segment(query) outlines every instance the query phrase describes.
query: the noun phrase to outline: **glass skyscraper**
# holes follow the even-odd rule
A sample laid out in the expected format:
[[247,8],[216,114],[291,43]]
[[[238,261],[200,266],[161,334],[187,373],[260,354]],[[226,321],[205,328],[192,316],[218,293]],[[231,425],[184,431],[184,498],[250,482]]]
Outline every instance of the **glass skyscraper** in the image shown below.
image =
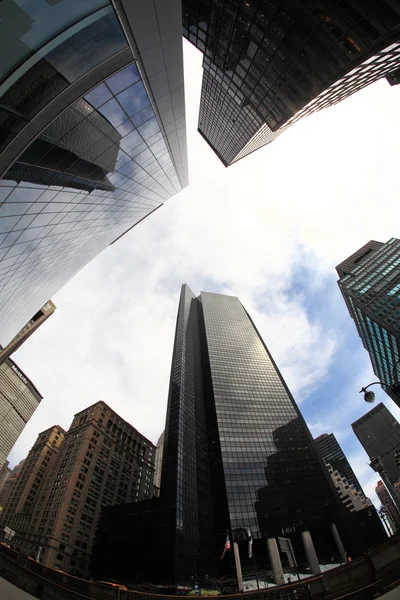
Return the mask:
[[358,439],[371,459],[376,458],[380,459],[387,477],[393,485],[400,480],[400,467],[397,463],[396,451],[400,451],[400,424],[386,407],[381,403],[352,424],[352,428]]
[[224,164],[228,166],[273,140],[290,125],[304,116],[336,103],[372,82],[400,68],[400,2],[396,0],[310,1],[306,2],[258,0],[183,0],[183,18],[184,36],[204,54],[204,72],[199,115],[199,131]]
[[4,346],[63,284],[100,252],[187,185],[187,163],[181,27],[182,19],[179,3],[150,3],[146,1],[72,0],[19,2],[10,0],[0,3],[0,26],[3,48],[0,66],[0,341]]
[[[246,310],[236,297],[204,292],[197,298],[187,285],[183,285],[179,305],[173,353],[164,445],[160,498],[145,503],[107,509],[100,522],[96,572],[106,569],[107,576],[120,577],[127,556],[134,559],[137,571],[129,576],[187,583],[193,575],[215,574],[219,569],[231,574],[231,562],[220,558],[228,530],[232,540],[245,541],[251,532],[257,564],[261,569],[267,570],[269,542],[280,536],[290,536],[299,561],[304,555],[302,540],[310,532],[317,553],[322,557],[337,554],[331,528],[338,516],[338,503],[331,480],[302,417],[278,369]],[[150,573],[146,555],[160,562],[160,570]],[[246,542],[241,549],[243,562],[249,561]],[[157,540],[152,549],[147,549],[152,540]]]
[[400,326],[400,240],[393,238],[386,243],[374,241],[369,242],[336,267],[339,278],[338,284],[351,316],[354,320],[364,346],[369,353],[370,358],[374,372],[383,384],[382,388],[400,407]]

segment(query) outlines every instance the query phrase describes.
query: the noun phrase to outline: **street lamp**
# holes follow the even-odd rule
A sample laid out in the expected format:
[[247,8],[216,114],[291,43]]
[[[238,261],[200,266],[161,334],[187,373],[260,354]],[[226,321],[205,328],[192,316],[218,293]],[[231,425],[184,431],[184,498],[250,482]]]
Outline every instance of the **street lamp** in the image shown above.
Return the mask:
[[[397,379],[392,385],[377,381],[370,384],[362,388],[359,393],[364,393],[364,400],[369,403],[373,403],[375,400],[375,393],[372,391],[367,391],[370,386],[375,385],[380,385],[390,389],[394,393],[400,395],[400,383]],[[394,372],[397,366],[400,362],[400,358],[399,360],[397,360],[392,369],[391,378],[394,379]]]

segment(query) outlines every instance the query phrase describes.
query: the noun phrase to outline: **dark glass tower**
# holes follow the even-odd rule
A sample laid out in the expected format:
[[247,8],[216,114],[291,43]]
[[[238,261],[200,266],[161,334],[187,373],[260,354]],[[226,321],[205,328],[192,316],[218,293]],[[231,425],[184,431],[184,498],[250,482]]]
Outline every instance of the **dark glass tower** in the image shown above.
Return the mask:
[[0,60],[0,343],[5,346],[37,311],[77,272],[98,254],[187,185],[187,168],[181,8],[179,3],[150,3],[146,0],[116,0],[60,0],[49,2],[31,0],[27,2],[0,2],[0,26],[4,50]]
[[346,457],[334,434],[328,434],[324,433],[314,440],[323,460],[324,460],[325,464],[330,464],[334,471],[338,471],[341,477],[345,478],[350,485],[354,485],[356,490],[365,496],[364,492],[358,479]]
[[375,241],[369,242],[336,267],[339,277],[338,284],[351,316],[354,320],[359,334],[365,347],[369,354],[374,372],[384,385],[382,389],[400,406],[400,368],[400,240],[392,238],[386,244]]
[[360,442],[371,459],[376,458],[380,459],[387,477],[393,485],[400,480],[400,468],[395,453],[400,450],[400,424],[386,407],[381,403],[352,424],[353,430]]
[[[258,569],[265,574],[274,555],[279,562],[275,539],[282,536],[290,537],[298,562],[306,561],[311,565],[309,535],[320,558],[338,554],[332,524],[339,519],[339,528],[345,522],[341,534],[357,529],[357,524],[349,521],[352,516],[339,501],[331,480],[296,404],[269,352],[245,309],[236,297],[203,292],[196,298],[187,285],[183,285],[179,304],[172,363],[164,442],[160,498],[143,503],[112,507],[103,511],[98,530],[98,538],[94,554],[94,577],[105,576],[121,580],[189,583],[194,576],[231,575],[231,561],[220,559],[228,530],[232,541],[237,539],[243,568],[255,579],[254,566],[248,555],[247,540],[249,531],[254,541],[254,555]],[[345,540],[348,549],[354,548],[353,539]],[[136,569],[132,573],[132,559]]]
[[333,0],[301,2],[297,0],[283,0],[279,2],[263,0],[183,0],[183,16],[184,36],[204,53],[204,73],[199,116],[199,130],[226,167],[273,140],[289,125],[303,116],[331,105],[376,80],[399,68],[400,5],[398,1],[357,0],[337,2]]

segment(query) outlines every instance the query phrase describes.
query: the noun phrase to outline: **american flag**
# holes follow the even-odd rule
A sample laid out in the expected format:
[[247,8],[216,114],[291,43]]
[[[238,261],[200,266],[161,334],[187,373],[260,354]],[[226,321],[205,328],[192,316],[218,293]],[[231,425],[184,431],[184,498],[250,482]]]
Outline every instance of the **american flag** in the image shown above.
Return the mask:
[[231,549],[231,546],[228,534],[227,534],[225,543],[223,551],[221,558],[222,559],[224,558],[226,551]]

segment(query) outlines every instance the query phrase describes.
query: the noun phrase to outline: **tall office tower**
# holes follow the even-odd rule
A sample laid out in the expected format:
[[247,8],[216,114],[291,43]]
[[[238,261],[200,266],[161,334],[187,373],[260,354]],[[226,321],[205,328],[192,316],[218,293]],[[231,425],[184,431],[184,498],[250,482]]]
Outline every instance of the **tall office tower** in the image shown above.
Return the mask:
[[400,407],[400,265],[400,240],[393,238],[386,243],[370,241],[344,261],[336,267],[339,278],[338,284],[351,316],[354,320],[359,334],[365,347],[369,354],[374,372],[383,384],[382,388]]
[[346,478],[344,477],[328,463],[325,464],[341,501],[347,509],[351,512],[359,511],[371,505],[371,501],[367,498],[363,492],[359,493],[354,485],[350,484]]
[[395,453],[400,450],[400,424],[386,407],[381,403],[352,424],[353,430],[360,442],[371,459],[376,458],[380,459],[384,470],[388,478],[393,485],[400,479],[400,470]]
[[161,485],[162,463],[163,458],[164,436],[164,430],[158,440],[156,450],[155,461],[154,484],[155,488],[159,490]]
[[199,114],[199,131],[224,164],[228,166],[275,139],[283,130],[304,116],[332,105],[374,81],[398,69],[400,65],[400,1],[391,0],[365,2],[361,0],[337,2],[333,0],[300,2],[291,0],[282,0],[278,3],[265,0],[228,0],[183,0],[183,35],[204,53],[203,67],[204,71]]
[[0,530],[7,526],[15,532],[13,543],[21,550],[28,554],[32,553],[37,547],[32,533],[35,522],[35,511],[41,500],[50,468],[54,463],[64,436],[64,430],[57,425],[40,433],[29,453],[16,475],[9,480],[9,485],[5,485],[0,496],[0,503],[4,509],[0,512]]
[[33,384],[12,359],[6,359],[0,366],[0,467],[3,465],[7,457],[27,423],[42,400],[42,396]]
[[380,480],[377,484],[375,491],[379,499],[384,510],[386,516],[389,520],[391,526],[394,532],[398,528],[398,524],[400,519],[399,511],[393,502],[383,482]]
[[0,469],[0,493],[5,483],[9,478],[11,473],[11,469],[9,467],[9,461],[6,460],[3,465]]
[[[194,573],[200,577],[215,574],[220,568],[230,573],[230,560],[220,561],[227,531],[247,540],[247,531],[251,532],[254,542],[254,553],[262,568],[268,568],[267,546],[275,565],[281,564],[275,539],[283,533],[291,536],[299,559],[303,554],[301,539],[305,543],[309,563],[313,563],[313,541],[318,554],[326,556],[337,554],[331,530],[339,505],[332,484],[303,419],[286,385],[253,323],[238,298],[205,292],[197,297],[183,284],[178,311],[166,421],[160,498],[142,505],[110,508],[104,514],[100,523],[95,565],[95,577],[102,572],[117,579],[123,575],[145,581],[157,579],[172,582],[188,582]],[[135,556],[135,573],[128,565]],[[157,570],[153,569],[149,556],[158,564]],[[277,582],[282,583],[277,567]]]
[[317,447],[325,464],[330,464],[333,470],[338,471],[341,477],[346,479],[349,484],[353,486],[360,493],[365,496],[362,488],[354,472],[334,434],[327,434],[325,433],[314,439]]
[[34,512],[25,531],[16,530],[15,543],[19,542],[21,551],[28,553],[39,546],[43,547],[42,562],[47,565],[80,576],[87,576],[91,557],[91,550],[98,517],[103,506],[132,502],[153,497],[155,446],[101,401],[75,415],[73,422],[65,436],[58,455],[47,477],[40,499],[35,503]]
[[0,347],[0,365],[8,358],[35,332],[54,312],[56,308],[53,302],[49,300],[28,322],[9,343],[6,347],[2,349]]
[[28,3],[2,2],[0,7],[3,41],[7,48],[0,69],[0,342],[5,346],[27,322],[69,279],[98,254],[187,185],[187,164],[182,42],[182,19],[180,3],[116,0],[42,2],[34,0]]

